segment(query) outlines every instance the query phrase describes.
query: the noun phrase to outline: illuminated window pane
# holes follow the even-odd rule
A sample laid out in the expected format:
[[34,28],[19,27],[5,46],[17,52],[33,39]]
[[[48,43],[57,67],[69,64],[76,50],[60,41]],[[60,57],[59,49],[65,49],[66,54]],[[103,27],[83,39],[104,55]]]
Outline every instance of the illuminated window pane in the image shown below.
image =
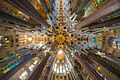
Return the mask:
[[28,75],[27,71],[26,71],[22,73],[19,77],[21,80],[26,80],[27,75]]

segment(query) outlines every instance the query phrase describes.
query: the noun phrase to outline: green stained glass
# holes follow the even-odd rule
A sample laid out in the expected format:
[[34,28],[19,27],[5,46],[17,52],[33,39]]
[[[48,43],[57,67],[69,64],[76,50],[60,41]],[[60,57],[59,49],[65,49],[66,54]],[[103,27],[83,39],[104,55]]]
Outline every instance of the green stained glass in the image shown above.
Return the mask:
[[9,57],[7,57],[3,59],[0,61],[0,63],[4,61],[9,59]]
[[101,0],[96,0],[98,4],[100,1],[103,1]]

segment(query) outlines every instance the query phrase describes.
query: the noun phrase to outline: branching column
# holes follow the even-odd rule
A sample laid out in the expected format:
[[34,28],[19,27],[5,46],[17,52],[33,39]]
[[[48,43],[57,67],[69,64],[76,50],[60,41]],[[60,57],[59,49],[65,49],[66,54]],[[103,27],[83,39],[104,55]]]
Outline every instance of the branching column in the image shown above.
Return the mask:
[[28,0],[4,0],[13,6],[27,15],[40,24],[45,27],[48,28],[51,26],[48,24],[47,23],[44,19],[33,6]]
[[104,80],[104,78],[99,75],[87,62],[80,56],[79,55],[78,53],[75,53],[75,56],[78,61],[88,74],[93,80]]
[[50,54],[48,52],[47,54],[41,62],[34,71],[28,79],[29,80],[39,80],[40,77],[47,62],[50,56]]
[[104,4],[101,8],[97,10],[92,14],[90,15],[82,21],[80,23],[77,27],[76,25],[76,28],[80,28],[92,23],[110,14],[114,12],[119,10],[120,8],[120,0],[108,0],[108,2]]

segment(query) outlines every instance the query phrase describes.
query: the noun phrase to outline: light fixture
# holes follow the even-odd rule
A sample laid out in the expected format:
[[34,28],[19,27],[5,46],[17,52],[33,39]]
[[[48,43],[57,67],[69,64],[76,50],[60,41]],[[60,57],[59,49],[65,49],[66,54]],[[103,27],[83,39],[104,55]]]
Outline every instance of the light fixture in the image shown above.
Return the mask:
[[28,41],[32,41],[32,38],[30,37],[29,36]]
[[57,53],[57,57],[60,61],[61,60],[64,58],[64,51],[61,49],[59,49]]
[[60,50],[59,49],[58,54],[63,54],[63,52],[64,51]]
[[4,39],[7,40],[7,38]]

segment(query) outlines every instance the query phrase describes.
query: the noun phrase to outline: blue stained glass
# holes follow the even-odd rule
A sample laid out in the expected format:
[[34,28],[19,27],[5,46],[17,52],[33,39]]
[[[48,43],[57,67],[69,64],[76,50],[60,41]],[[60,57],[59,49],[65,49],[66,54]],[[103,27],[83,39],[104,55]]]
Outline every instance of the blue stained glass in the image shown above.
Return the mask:
[[95,41],[91,41],[94,43],[95,43]]
[[18,51],[18,53],[21,53],[26,51],[28,49],[23,49],[25,50]]
[[120,38],[119,37],[118,42],[120,42]]
[[118,43],[118,47],[120,47],[120,43]]
[[92,6],[92,2],[90,2],[91,7]]
[[9,68],[8,67],[8,72],[10,70],[19,64],[21,62],[19,62],[15,64]]
[[113,44],[113,41],[115,40],[110,40],[110,43]]
[[24,35],[21,35],[21,37],[24,37]]
[[23,56],[23,57],[22,61],[23,60],[31,56],[31,54],[30,54]]
[[13,54],[11,57],[11,58],[16,56],[16,54]]
[[22,62],[24,60],[22,59],[19,61]]
[[117,46],[116,43],[113,45]]
[[95,37],[92,37],[92,39],[95,39]]
[[117,41],[117,38],[114,40]]

